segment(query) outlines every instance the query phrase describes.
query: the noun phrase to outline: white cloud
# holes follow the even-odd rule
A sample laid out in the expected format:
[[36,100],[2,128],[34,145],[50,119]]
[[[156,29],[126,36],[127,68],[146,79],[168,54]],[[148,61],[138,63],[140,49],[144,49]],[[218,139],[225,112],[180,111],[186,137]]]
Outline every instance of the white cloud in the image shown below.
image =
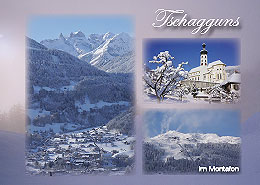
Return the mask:
[[144,128],[146,136],[156,135],[165,133],[173,129],[180,132],[195,133],[215,133],[215,131],[229,123],[237,122],[235,117],[230,117],[230,112],[222,110],[208,110],[202,109],[204,110],[183,110],[161,111],[151,111],[147,112],[145,119],[145,128]]
[[0,38],[4,37],[2,36],[4,35],[0,34]]
[[198,131],[203,127],[214,123],[214,119],[218,118],[219,119],[222,115],[217,113],[219,112],[217,111],[207,111],[197,110],[191,111],[181,110],[178,110],[174,111],[170,111],[165,113],[162,120],[161,125],[161,133],[165,133],[169,130],[171,125],[176,125],[173,127],[177,127],[176,131],[179,131],[184,128],[191,132]]

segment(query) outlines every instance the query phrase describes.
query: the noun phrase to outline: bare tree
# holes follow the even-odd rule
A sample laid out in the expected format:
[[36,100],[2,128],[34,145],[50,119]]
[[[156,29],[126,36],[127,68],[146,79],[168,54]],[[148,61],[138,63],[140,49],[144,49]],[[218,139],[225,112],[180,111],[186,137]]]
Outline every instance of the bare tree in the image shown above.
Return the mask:
[[163,101],[164,97],[171,92],[173,92],[176,88],[180,81],[186,79],[188,76],[188,72],[184,70],[183,65],[189,63],[187,62],[183,62],[180,64],[175,68],[172,64],[172,59],[174,59],[175,58],[171,56],[168,51],[163,51],[165,52],[161,52],[156,56],[154,56],[152,61],[149,61],[149,63],[154,63],[158,64],[157,68],[152,70],[146,70],[143,78],[146,86],[147,89],[148,87],[148,93],[149,91],[156,96],[159,102]]

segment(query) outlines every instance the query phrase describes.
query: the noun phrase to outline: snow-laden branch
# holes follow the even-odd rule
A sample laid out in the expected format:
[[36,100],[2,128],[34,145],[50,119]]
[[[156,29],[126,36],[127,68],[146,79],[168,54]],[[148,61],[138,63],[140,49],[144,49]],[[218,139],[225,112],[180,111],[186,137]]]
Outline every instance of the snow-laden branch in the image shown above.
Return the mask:
[[156,56],[154,56],[152,61],[149,61],[149,63],[155,63],[159,65],[155,68],[157,69],[147,70],[145,73],[143,78],[146,84],[146,87],[149,88],[149,92],[151,92],[156,95],[157,99],[161,102],[165,96],[166,95],[170,92],[174,91],[174,89],[176,89],[177,84],[182,80],[186,79],[188,76],[188,71],[185,71],[184,67],[183,66],[189,63],[187,62],[183,62],[180,64],[178,64],[176,68],[174,66],[172,60],[175,58],[171,56],[168,51],[164,51],[166,52],[161,52]]

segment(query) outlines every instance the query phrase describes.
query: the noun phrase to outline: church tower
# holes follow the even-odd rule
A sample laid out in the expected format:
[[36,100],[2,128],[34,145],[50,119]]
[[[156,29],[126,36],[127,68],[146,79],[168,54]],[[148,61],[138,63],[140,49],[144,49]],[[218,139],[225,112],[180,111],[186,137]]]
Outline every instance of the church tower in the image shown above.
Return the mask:
[[202,45],[203,48],[200,52],[201,56],[200,57],[200,66],[207,66],[208,62],[207,64],[207,55],[208,51],[205,49],[206,45],[204,42]]

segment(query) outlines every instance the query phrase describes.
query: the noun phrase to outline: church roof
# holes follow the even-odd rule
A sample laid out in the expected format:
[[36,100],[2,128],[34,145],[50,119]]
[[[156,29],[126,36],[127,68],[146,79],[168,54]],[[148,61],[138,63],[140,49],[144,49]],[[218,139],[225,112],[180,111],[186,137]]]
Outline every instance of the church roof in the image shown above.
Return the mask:
[[227,80],[221,83],[221,85],[224,85],[228,83],[241,83],[241,77],[240,73],[235,73],[237,72],[234,73],[230,76],[229,76]]
[[204,66],[197,66],[199,67],[192,68],[189,72],[189,73],[201,71]]
[[212,62],[208,64],[208,68],[211,68],[212,66],[221,64],[222,65],[226,65],[224,63],[219,60]]
[[226,80],[229,82],[236,83],[240,83],[241,81],[241,77],[240,73],[234,73]]
[[209,52],[205,49],[206,45],[204,42],[202,45],[203,49],[199,52],[202,54],[207,54]]
[[207,54],[209,52],[206,50],[202,50],[201,49],[200,54]]

